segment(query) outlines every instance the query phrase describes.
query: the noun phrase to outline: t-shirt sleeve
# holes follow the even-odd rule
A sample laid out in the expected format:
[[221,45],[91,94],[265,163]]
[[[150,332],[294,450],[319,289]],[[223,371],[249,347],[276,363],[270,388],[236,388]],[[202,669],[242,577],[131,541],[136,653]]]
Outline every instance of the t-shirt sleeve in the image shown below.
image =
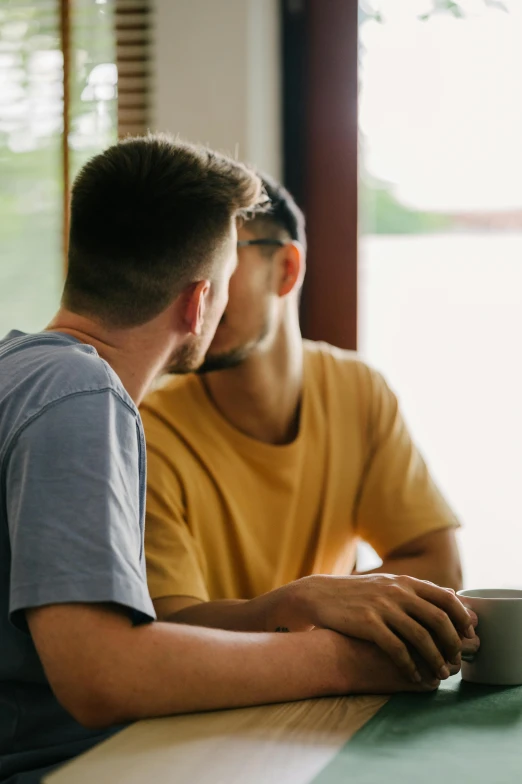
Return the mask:
[[440,529],[459,526],[459,522],[434,482],[420,453],[413,442],[400,411],[397,399],[380,374],[368,369],[369,376],[366,397],[367,411],[365,424],[367,448],[365,466],[356,513],[357,533],[376,550],[380,557],[384,557],[402,545],[423,535]]
[[154,619],[154,611],[147,588],[143,565],[143,536],[140,524],[140,498],[139,443],[136,414],[111,389],[67,397],[48,407],[23,429],[16,439],[7,459],[6,485],[7,513],[11,550],[10,598],[9,609],[13,623],[24,627],[22,610],[44,605],[74,602],[92,603],[105,602],[115,603],[128,609],[135,622]]
[[190,596],[205,602],[209,599],[200,550],[187,522],[183,489],[171,456],[180,450],[169,450],[169,443],[174,435],[154,421],[154,417],[142,411],[147,441],[147,507],[145,533],[145,545],[148,583],[150,593],[153,599],[171,596]]

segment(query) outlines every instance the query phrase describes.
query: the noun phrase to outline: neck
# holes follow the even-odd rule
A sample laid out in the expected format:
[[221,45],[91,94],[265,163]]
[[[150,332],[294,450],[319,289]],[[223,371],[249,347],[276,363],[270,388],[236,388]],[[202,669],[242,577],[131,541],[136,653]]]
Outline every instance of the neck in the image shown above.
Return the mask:
[[100,357],[108,363],[118,376],[126,390],[135,403],[139,405],[151,384],[167,363],[173,349],[171,336],[167,333],[163,315],[143,326],[126,329],[116,329],[108,328],[93,320],[61,308],[48,326],[45,331],[61,332],[70,335],[83,343],[91,345],[96,349]]
[[298,432],[303,376],[303,362],[302,339],[300,332],[297,313],[293,313],[283,320],[270,348],[255,353],[237,367],[202,376],[203,384],[217,409],[237,429],[249,436],[266,443],[285,444],[294,440]]

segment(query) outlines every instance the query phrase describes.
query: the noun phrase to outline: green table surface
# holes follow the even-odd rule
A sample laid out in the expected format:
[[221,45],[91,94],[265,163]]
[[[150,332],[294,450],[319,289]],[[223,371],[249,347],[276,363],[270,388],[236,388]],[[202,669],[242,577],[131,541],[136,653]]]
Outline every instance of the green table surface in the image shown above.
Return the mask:
[[427,695],[404,694],[395,696],[343,747],[339,753],[315,779],[313,784],[340,784],[348,781],[357,784],[398,784],[469,783],[478,784],[522,784],[522,687],[508,688],[494,688],[463,683],[458,675],[443,683],[437,692]]

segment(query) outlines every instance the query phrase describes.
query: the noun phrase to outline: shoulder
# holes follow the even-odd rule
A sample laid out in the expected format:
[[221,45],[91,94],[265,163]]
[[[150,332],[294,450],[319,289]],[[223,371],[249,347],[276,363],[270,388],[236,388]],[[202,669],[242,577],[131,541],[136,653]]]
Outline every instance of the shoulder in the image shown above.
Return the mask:
[[13,339],[0,342],[0,425],[9,423],[8,432],[3,434],[8,437],[45,412],[66,401],[77,399],[81,408],[81,396],[107,392],[120,404],[118,408],[126,411],[134,417],[138,417],[137,409],[117,375],[92,347],[60,334],[41,333],[34,335],[18,335]]
[[148,393],[145,398],[142,406],[148,410],[153,410],[160,409],[172,405],[174,401],[185,399],[193,394],[194,387],[199,385],[199,381],[194,373],[190,373],[185,375],[163,375],[158,379],[153,387]]
[[306,364],[314,374],[326,374],[340,381],[354,381],[360,384],[371,386],[375,383],[379,383],[382,378],[381,374],[361,357],[356,351],[342,349],[324,342],[304,340],[303,345]]
[[331,406],[337,406],[340,412],[357,411],[357,415],[370,422],[388,411],[393,413],[398,405],[396,396],[381,373],[354,351],[349,351],[321,342],[304,341],[305,361],[305,378],[308,384],[316,388],[323,399],[328,400]]
[[156,438],[163,438],[169,433],[174,435],[180,428],[199,429],[202,425],[202,394],[200,382],[196,376],[191,374],[183,376],[165,376],[157,383],[155,388],[146,396],[140,408],[140,412],[147,438],[147,443],[152,443]]

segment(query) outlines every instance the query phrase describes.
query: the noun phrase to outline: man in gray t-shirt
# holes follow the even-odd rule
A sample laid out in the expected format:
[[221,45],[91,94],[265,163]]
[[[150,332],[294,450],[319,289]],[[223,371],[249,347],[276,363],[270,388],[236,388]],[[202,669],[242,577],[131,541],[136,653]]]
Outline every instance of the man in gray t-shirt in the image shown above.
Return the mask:
[[50,765],[80,752],[105,735],[82,728],[58,703],[47,681],[25,621],[24,608],[64,602],[111,602],[128,607],[137,623],[155,618],[145,579],[142,540],[144,511],[145,451],[140,415],[115,373],[91,346],[81,344],[69,335],[49,332],[30,336],[12,331],[0,345],[0,779],[19,771]]
[[[237,220],[262,202],[260,178],[237,162],[203,148],[153,135],[121,142],[87,163],[72,187],[68,272],[60,308],[44,332],[33,335],[12,332],[0,344],[0,783],[37,784],[44,771],[78,753],[126,722],[141,718],[358,691],[426,690],[438,682],[425,670],[424,681],[415,683],[415,663],[387,620],[389,616],[421,643],[419,650],[437,673],[445,662],[433,640],[410,616],[435,624],[443,653],[455,657],[461,648],[458,632],[468,628],[471,619],[453,594],[420,581],[373,577],[320,578],[315,606],[307,582],[278,591],[246,608],[263,618],[266,630],[327,626],[313,633],[249,634],[156,622],[146,587],[143,562],[145,447],[137,404],[162,369],[185,373],[199,367],[226,306],[229,281],[237,263]],[[273,266],[267,259],[267,295],[275,307],[284,307],[285,281],[299,272],[294,263]],[[340,635],[331,628],[378,642],[393,654],[403,673],[374,646]],[[326,607],[326,623],[315,611]]]
[[[73,189],[69,268],[60,310],[45,332],[29,335],[14,331],[0,342],[0,782],[35,784],[46,770],[92,746],[133,718],[167,711],[133,701],[140,673],[149,664],[156,679],[159,668],[138,630],[147,628],[156,616],[147,590],[143,545],[146,452],[142,425],[136,404],[161,369],[191,370],[201,362],[225,307],[229,279],[237,262],[235,221],[242,209],[256,208],[262,189],[258,177],[240,164],[205,149],[156,135],[120,143],[91,161],[80,174]],[[174,667],[174,651],[169,628],[151,641],[154,649]],[[122,706],[114,710],[114,687],[119,676],[116,701]],[[161,701],[164,683],[154,689]]]

